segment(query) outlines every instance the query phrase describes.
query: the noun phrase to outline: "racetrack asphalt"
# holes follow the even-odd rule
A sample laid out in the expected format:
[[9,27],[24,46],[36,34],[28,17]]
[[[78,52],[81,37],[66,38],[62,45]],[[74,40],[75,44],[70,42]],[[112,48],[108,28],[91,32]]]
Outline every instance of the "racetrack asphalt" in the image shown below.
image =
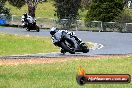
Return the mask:
[[[50,57],[69,56],[69,55],[72,56],[85,56],[102,55],[112,55],[119,54],[117,55],[122,54],[122,55],[125,54],[132,54],[132,33],[127,33],[111,32],[97,32],[81,31],[74,31],[78,37],[84,41],[85,42],[91,42],[103,45],[103,46],[105,46],[100,49],[90,50],[90,52],[88,53],[78,53],[74,55],[71,55],[67,53],[66,55],[63,55],[59,53],[54,53],[42,54],[44,53],[40,54],[32,54],[32,56],[41,56]],[[0,32],[2,32],[12,34],[24,35],[39,36],[46,36],[50,37],[49,30],[40,30],[40,32],[32,31],[29,32],[22,28],[8,28],[4,27],[6,28],[0,28]]]

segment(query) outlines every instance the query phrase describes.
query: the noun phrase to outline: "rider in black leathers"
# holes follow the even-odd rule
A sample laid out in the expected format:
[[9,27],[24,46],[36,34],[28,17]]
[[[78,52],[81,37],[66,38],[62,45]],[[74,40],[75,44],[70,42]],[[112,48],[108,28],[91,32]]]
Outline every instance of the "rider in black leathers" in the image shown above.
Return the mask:
[[82,43],[81,39],[80,39],[76,36],[74,32],[69,32],[66,30],[59,30],[59,28],[52,27],[50,31],[50,33],[52,36],[53,41],[54,45],[58,45],[56,44],[57,42],[55,41],[58,41],[56,37],[55,39],[56,36],[54,36],[57,32],[57,37],[61,37],[62,33],[63,32],[64,32],[72,37],[74,37],[77,42],[81,44]]

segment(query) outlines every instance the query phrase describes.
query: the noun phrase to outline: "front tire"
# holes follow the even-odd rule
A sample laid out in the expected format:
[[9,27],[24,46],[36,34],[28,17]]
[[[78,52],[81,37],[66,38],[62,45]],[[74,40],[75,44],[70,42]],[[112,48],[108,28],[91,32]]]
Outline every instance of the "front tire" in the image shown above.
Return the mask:
[[[72,40],[68,39],[66,39],[65,42],[64,42],[61,42],[61,48],[68,52],[72,54],[75,54],[75,50],[74,43],[73,44]],[[67,44],[68,43],[71,45],[69,46],[65,43],[67,40]]]
[[62,48],[60,52],[63,54],[65,54],[67,52],[63,49]]

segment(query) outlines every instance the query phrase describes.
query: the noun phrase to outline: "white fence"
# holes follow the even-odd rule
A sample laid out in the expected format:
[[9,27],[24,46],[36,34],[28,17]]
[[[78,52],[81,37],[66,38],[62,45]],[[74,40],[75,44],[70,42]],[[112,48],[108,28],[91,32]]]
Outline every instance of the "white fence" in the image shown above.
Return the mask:
[[112,31],[110,32],[114,31],[125,32],[132,32],[132,23],[125,23],[111,22],[106,22],[96,21],[92,21],[90,22],[86,22],[85,27],[86,25],[89,30],[91,29],[92,30],[105,31]]
[[[67,19],[63,19],[58,21],[58,20],[51,18],[50,19],[48,18],[37,17],[36,20],[37,18],[37,25],[38,23],[39,27],[44,28],[50,28],[54,26],[60,28],[62,28],[72,30],[83,30],[96,31],[100,31],[98,32],[103,31],[113,31],[128,32],[132,32],[132,23],[123,23],[111,22],[107,22],[95,21],[85,22],[81,20],[77,20],[73,22],[74,21],[70,21]],[[21,16],[17,16],[13,15],[12,17],[12,21],[11,19],[10,24],[19,25],[23,24],[21,22]]]
[[[49,28],[56,25],[55,22],[56,21],[52,18],[48,19],[50,18],[45,18],[37,17],[36,20],[37,20],[37,24],[42,28]],[[14,25],[19,25],[19,27],[22,23],[21,20],[21,16],[19,16],[13,15],[10,22],[9,23],[9,24]]]

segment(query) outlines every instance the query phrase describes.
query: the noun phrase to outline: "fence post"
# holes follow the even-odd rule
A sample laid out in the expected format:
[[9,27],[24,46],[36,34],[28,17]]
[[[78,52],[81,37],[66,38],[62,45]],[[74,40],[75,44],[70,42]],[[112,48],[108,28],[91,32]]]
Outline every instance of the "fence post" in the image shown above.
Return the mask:
[[14,21],[14,16],[15,16],[17,15],[12,15],[12,20],[10,21]]
[[103,30],[103,24],[101,20],[101,30],[99,32]]
[[10,21],[13,21],[13,14],[12,16],[12,20]]
[[127,23],[125,23],[125,30],[123,31],[127,32]]

